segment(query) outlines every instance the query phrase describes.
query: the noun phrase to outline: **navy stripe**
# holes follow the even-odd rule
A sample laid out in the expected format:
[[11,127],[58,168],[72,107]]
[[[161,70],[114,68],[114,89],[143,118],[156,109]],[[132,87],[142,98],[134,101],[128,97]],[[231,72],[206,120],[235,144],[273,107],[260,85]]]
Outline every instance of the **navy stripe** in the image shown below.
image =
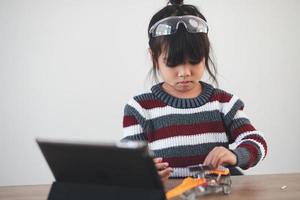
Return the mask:
[[245,124],[251,124],[250,120],[246,118],[241,118],[233,120],[231,127],[230,131],[231,129],[231,131],[235,129],[240,127]]
[[146,140],[143,133],[141,133],[139,134],[132,135],[122,138],[121,140],[122,142],[131,141],[146,141]]
[[156,118],[151,120],[147,120],[146,124],[147,123],[151,124],[152,132],[158,129],[175,125],[187,125],[198,124],[201,122],[211,122],[222,121],[222,117],[221,113],[217,110],[213,110],[215,111],[207,111],[198,113],[190,114],[172,114]]
[[246,169],[249,161],[250,159],[250,151],[249,153],[248,149],[241,147],[239,147],[233,150],[233,151],[236,155],[238,160],[237,161],[237,166],[241,167],[242,169]]
[[256,155],[256,159],[254,161],[252,165],[254,166],[255,165],[258,163],[262,156],[262,153],[259,147],[255,142],[250,141],[246,141],[242,143],[245,144],[249,144],[254,146],[257,150],[258,154]]
[[244,106],[244,104],[239,98],[234,104],[231,109],[224,117],[224,121],[227,127],[230,127],[231,124],[233,119],[236,114],[238,110],[242,109]]

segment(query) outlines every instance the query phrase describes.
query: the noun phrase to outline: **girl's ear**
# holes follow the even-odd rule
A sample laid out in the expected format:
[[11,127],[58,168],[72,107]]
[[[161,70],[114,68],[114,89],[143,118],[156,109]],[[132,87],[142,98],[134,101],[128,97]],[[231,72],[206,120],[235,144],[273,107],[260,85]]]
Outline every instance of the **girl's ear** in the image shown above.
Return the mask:
[[200,62],[205,64],[206,60],[204,56],[203,58]]

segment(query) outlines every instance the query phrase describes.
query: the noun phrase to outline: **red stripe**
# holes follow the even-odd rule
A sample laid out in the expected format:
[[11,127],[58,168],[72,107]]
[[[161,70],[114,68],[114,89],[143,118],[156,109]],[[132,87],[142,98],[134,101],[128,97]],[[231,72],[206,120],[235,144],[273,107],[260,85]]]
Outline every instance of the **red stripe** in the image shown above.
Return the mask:
[[243,125],[237,128],[233,129],[232,134],[234,140],[241,134],[245,132],[253,131],[257,130],[250,124],[243,124]]
[[177,157],[163,158],[164,163],[165,162],[168,162],[170,167],[186,167],[190,165],[195,165],[203,163],[206,157],[206,155],[196,155],[198,156],[181,157]]
[[250,152],[250,158],[248,162],[247,167],[248,168],[252,167],[256,158],[258,154],[258,149],[254,146],[250,144],[242,144],[238,146],[240,147],[247,148]]
[[172,137],[176,136],[191,135],[215,132],[225,132],[225,129],[222,122],[220,121],[216,121],[218,122],[212,122],[202,123],[187,125],[176,125],[168,127],[160,128],[153,132],[147,134],[147,139],[148,137],[150,143],[156,140]]
[[143,101],[139,101],[139,103],[142,107],[146,109],[150,109],[158,107],[163,107],[167,105],[162,101],[160,100],[141,100]]
[[247,139],[252,139],[256,141],[261,144],[262,144],[263,147],[265,151],[265,154],[263,158],[265,158],[265,157],[267,153],[267,146],[266,142],[262,137],[255,135],[250,135],[244,138]]
[[134,125],[138,124],[138,122],[135,117],[131,116],[124,116],[123,119],[123,128],[124,128]]
[[212,95],[210,99],[210,102],[215,101],[219,101],[220,103],[224,103],[229,102],[232,97],[233,96],[227,93],[216,93]]

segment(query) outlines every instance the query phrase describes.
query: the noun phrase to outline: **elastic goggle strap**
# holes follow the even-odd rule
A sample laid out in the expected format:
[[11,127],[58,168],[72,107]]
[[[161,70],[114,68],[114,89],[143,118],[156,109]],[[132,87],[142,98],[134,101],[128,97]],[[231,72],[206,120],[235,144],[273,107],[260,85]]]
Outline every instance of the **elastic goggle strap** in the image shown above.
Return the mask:
[[199,17],[191,15],[185,15],[183,16],[172,16],[162,19],[157,22],[150,28],[149,33],[152,37],[156,37],[161,36],[174,34],[178,30],[179,24],[183,24],[188,32],[193,33],[208,33],[208,26],[206,22],[202,19]]

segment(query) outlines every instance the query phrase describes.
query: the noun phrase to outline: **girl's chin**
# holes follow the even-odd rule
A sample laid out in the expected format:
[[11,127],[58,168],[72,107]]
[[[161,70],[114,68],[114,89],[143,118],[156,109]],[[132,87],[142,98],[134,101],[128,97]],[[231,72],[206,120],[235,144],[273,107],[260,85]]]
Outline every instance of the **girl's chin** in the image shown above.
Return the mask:
[[178,92],[185,93],[192,91],[194,87],[193,87],[190,85],[179,85],[181,86],[177,86],[176,89]]

